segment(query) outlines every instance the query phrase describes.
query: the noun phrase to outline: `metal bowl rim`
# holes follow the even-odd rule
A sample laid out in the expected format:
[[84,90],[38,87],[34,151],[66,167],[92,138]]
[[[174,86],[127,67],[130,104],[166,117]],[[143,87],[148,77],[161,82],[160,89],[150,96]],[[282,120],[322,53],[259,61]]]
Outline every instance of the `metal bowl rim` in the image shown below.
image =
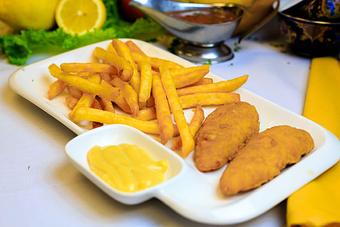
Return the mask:
[[284,18],[293,20],[295,21],[307,23],[317,25],[323,25],[336,26],[340,26],[340,22],[331,22],[327,21],[313,20],[306,19],[299,17],[293,16],[282,12],[278,12],[280,16],[284,17]]

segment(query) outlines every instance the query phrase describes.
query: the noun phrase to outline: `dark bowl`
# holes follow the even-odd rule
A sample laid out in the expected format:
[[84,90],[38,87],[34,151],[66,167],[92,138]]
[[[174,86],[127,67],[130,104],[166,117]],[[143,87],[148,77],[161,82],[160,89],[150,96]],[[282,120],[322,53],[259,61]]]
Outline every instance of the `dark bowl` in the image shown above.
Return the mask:
[[340,21],[321,21],[305,19],[301,17],[291,15],[284,11],[285,12],[279,12],[279,16],[281,21],[281,30],[283,34],[286,38],[291,48],[295,53],[308,57],[333,56],[339,56],[340,52]]

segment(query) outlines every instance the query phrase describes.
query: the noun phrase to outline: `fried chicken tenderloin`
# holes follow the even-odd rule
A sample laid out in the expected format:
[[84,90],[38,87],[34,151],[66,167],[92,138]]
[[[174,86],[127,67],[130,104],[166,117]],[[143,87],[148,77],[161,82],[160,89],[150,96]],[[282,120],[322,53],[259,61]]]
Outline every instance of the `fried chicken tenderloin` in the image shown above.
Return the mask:
[[194,161],[198,170],[204,172],[216,170],[222,167],[237,154],[238,150],[244,146],[248,139],[259,131],[259,117],[255,107],[245,102],[238,102],[219,107],[208,116],[199,131],[196,138],[196,145],[194,155]]
[[225,170],[220,180],[220,190],[224,195],[229,196],[245,191],[256,188],[269,181],[276,176],[280,174],[281,170],[289,164],[293,164],[299,161],[302,156],[310,152],[314,147],[314,143],[312,138],[309,133],[303,130],[287,126],[276,126],[262,132],[251,138],[247,144],[230,163]]

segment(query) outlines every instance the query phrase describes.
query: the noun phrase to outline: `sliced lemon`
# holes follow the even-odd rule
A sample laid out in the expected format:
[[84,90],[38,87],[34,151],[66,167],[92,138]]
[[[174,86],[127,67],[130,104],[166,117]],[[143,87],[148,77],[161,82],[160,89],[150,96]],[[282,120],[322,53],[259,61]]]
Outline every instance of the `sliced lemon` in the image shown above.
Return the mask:
[[102,27],[106,19],[106,10],[105,6],[101,0],[61,0],[58,5],[56,12],[56,20],[59,27],[63,29],[66,33],[74,35],[81,35],[94,29]]

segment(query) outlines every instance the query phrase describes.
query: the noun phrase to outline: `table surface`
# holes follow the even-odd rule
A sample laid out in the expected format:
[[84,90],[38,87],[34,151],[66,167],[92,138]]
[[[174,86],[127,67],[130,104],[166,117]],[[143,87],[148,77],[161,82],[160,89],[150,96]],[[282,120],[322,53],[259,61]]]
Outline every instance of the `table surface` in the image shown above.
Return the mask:
[[[64,146],[71,139],[75,137],[73,133],[56,120],[23,98],[15,94],[8,85],[8,77],[18,68],[6,63],[5,59],[0,59],[0,66],[0,135],[1,141],[0,164],[0,226],[145,226],[204,226],[198,223],[192,222],[180,216],[155,198],[140,205],[130,206],[123,205],[113,200],[94,185],[72,166],[64,154]],[[235,58],[228,62],[212,65],[211,69],[213,73],[227,79],[244,74],[249,74],[250,78],[244,87],[298,114],[302,112],[309,67],[309,60],[281,52],[280,49],[268,43],[246,40],[235,54]],[[285,201],[257,218],[236,226],[283,226],[285,222]]]

